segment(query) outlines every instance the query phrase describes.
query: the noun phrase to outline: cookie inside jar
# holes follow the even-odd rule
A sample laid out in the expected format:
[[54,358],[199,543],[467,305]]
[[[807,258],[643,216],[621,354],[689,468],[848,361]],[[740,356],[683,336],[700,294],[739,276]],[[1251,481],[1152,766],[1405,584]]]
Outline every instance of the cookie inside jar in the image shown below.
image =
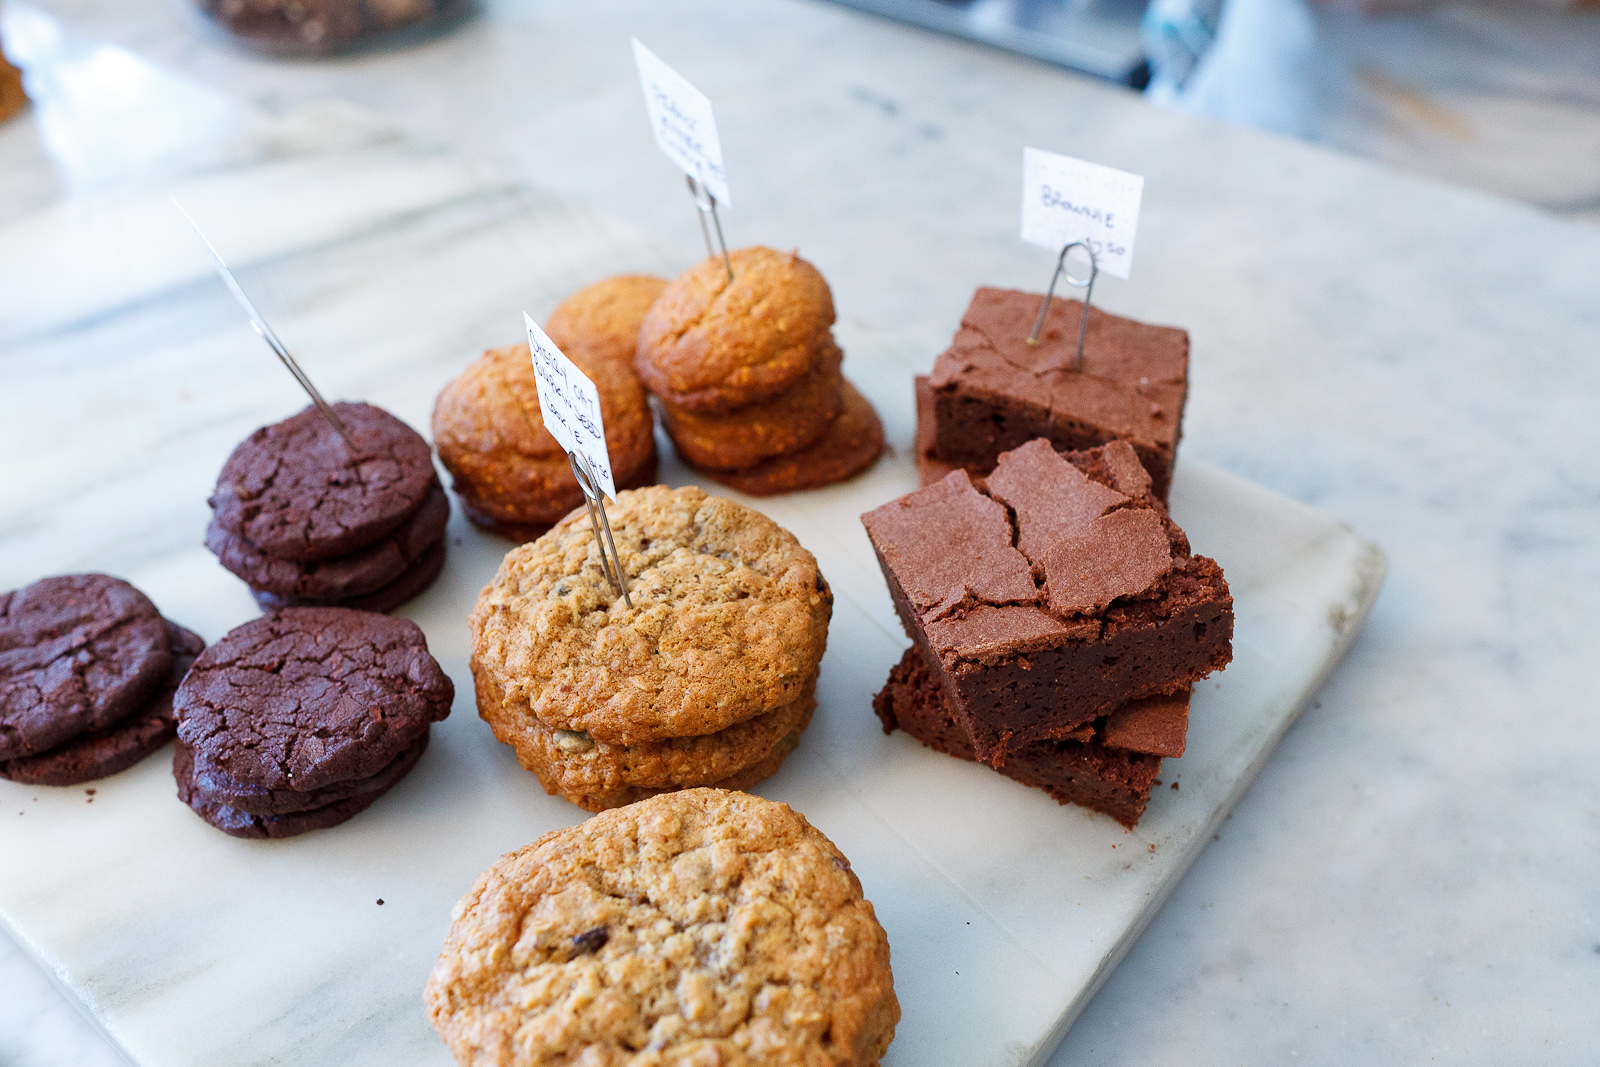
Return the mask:
[[476,0],[192,0],[193,7],[202,17],[236,41],[256,51],[285,56],[324,56],[348,51],[372,44],[396,45],[451,28],[477,7]]

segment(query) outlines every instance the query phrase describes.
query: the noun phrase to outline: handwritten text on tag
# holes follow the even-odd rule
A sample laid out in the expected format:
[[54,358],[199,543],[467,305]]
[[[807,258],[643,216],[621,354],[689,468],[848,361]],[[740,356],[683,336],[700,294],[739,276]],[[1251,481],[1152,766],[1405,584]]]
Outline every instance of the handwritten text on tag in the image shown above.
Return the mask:
[[587,460],[602,493],[614,500],[616,491],[607,448],[598,392],[592,381],[553,343],[539,326],[525,312],[524,316],[536,379],[537,392],[545,427],[564,449]]
[[711,104],[706,97],[635,38],[632,43],[653,133],[659,147],[683,172],[694,178],[722,204],[732,204]]
[[1098,268],[1124,279],[1129,278],[1144,180],[1141,176],[1037,149],[1025,148],[1021,236],[1025,241],[1057,251],[1073,241],[1087,240],[1094,249]]

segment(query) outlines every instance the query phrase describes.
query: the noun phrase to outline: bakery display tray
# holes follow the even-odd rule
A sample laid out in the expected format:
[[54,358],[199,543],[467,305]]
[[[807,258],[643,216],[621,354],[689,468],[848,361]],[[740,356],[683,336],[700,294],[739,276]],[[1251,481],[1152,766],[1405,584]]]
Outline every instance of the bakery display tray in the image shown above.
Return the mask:
[[[516,339],[523,308],[540,316],[570,291],[612,272],[682,268],[626,229],[459,162],[388,146],[222,167],[173,182],[83,197],[0,232],[0,447],[11,457],[0,512],[0,589],[74,570],[107,570],[138,584],[166,614],[212,640],[256,613],[247,591],[200,546],[209,489],[226,454],[249,430],[299,409],[303,399],[240,318],[166,199],[177,192],[328,396],[377,402],[425,432],[434,394],[484,346]],[[869,703],[907,644],[857,515],[914,487],[911,377],[932,362],[889,334],[840,323],[847,373],[879,408],[896,451],[863,478],[819,492],[752,501],[811,548],[838,596],[814,723],[782,771],[755,791],[798,808],[849,856],[889,935],[903,1018],[886,1066],[1012,1067],[1040,1062],[1156,911],[1361,626],[1384,574],[1382,551],[1319,513],[1197,461],[1179,462],[1171,507],[1197,550],[1222,562],[1236,598],[1235,662],[1195,689],[1187,756],[1167,762],[1147,813],[1136,831],[880,730]],[[424,1016],[420,993],[457,899],[496,856],[586,815],[543,791],[474,713],[465,618],[509,544],[475,530],[454,514],[443,577],[407,609],[458,686],[455,706],[413,774],[347,825],[284,841],[244,842],[215,832],[175,799],[169,750],[90,788],[46,789],[0,781],[0,919],[83,1004],[132,1062],[149,1067],[250,1064],[443,1065],[451,1061]],[[664,452],[663,482],[695,481]]]

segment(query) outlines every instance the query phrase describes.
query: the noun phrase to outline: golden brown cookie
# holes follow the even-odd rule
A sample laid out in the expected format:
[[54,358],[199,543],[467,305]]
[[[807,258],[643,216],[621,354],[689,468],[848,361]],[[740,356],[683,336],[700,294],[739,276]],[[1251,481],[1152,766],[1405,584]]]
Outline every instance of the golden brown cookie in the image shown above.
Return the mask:
[[[452,474],[457,493],[472,505],[467,513],[482,524],[483,518],[512,527],[550,525],[584,502],[561,445],[545,430],[528,346],[524,344],[489,350],[439,393],[433,415],[433,436],[441,459]],[[653,481],[656,458],[652,415],[644,391],[629,366],[576,347],[566,353],[594,382],[599,392],[609,454],[618,485]]]
[[748,469],[737,471],[702,470],[704,474],[720,483],[750,495],[765,496],[822,487],[846,480],[868,469],[883,452],[884,438],[881,421],[869,401],[846,379],[843,383],[843,409],[824,436],[806,449],[771,459]]
[[825,339],[824,350],[811,371],[789,390],[775,399],[726,413],[704,414],[681,412],[663,405],[663,422],[680,455],[693,466],[719,470],[748,468],[769,458],[803,449],[824,435],[842,408],[842,353],[829,337]]
[[[771,775],[797,743],[815,709],[815,675],[797,700],[711,734],[623,746],[602,743],[585,733],[551,728],[514,705],[508,707],[493,676],[484,670],[475,672],[478,714],[491,725],[497,739],[513,747],[521,764],[537,776],[548,795],[560,796],[589,811],[599,811],[675,789],[709,786],[744,789]],[[759,766],[771,768],[755,777],[745,777]],[[725,784],[737,776],[738,784]]]
[[901,1011],[894,993],[888,939],[847,860],[830,841],[788,806],[738,792],[698,788],[659,796],[593,817],[577,827],[555,831],[497,861],[454,908],[452,926],[424,994],[431,1021],[459,1064],[475,1067],[652,1064],[721,1064],[733,1067],[868,1067],[878,1063],[891,1041]]
[[604,578],[599,551],[586,513],[575,511],[540,539],[509,551],[471,616],[473,671],[490,673],[508,708],[555,728],[587,732],[600,742],[627,745],[713,733],[800,698],[824,652],[833,597],[812,556],[791,534],[755,510],[692,487],[621,491],[606,511],[631,589],[632,609]]
[[0,122],[20,112],[25,106],[28,99],[25,93],[21,71],[9,63],[3,52],[0,52]]
[[584,288],[566,299],[551,313],[545,327],[546,334],[564,353],[579,348],[632,365],[635,357],[640,327],[647,312],[668,284],[666,279],[648,275],[616,275]]
[[644,385],[675,410],[722,413],[775,398],[793,387],[811,368],[821,351],[820,337],[829,334],[835,315],[828,284],[814,267],[794,253],[782,253],[760,246],[731,252],[734,280],[730,284],[722,258],[709,258],[671,282],[646,315],[639,337],[637,367]]
[[[560,518],[539,522],[523,522],[500,517],[507,514],[516,515],[518,510],[483,501],[465,492],[457,485],[456,490],[463,513],[478,527],[518,544],[534,540],[546,533]],[[653,444],[644,464],[634,472],[615,471],[617,489],[635,489],[655,484],[657,480],[658,455]],[[585,507],[580,503],[577,508]]]

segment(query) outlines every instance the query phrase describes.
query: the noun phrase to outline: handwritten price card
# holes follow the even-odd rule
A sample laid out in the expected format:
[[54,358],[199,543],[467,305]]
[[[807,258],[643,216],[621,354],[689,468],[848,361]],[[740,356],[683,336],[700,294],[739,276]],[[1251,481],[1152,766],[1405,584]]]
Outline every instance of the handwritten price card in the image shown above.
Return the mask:
[[615,499],[616,491],[607,448],[598,392],[592,381],[553,343],[539,326],[525,313],[525,321],[536,379],[536,388],[545,427],[565,450],[586,460],[598,484],[597,488],[607,497]]
[[1144,180],[1141,176],[1045,151],[1025,147],[1021,236],[1024,240],[1057,252],[1074,241],[1087,241],[1094,250],[1098,268],[1123,279],[1129,278]]
[[695,179],[721,203],[732,204],[711,102],[706,97],[635,38],[632,44],[654,136],[659,147],[684,173]]

